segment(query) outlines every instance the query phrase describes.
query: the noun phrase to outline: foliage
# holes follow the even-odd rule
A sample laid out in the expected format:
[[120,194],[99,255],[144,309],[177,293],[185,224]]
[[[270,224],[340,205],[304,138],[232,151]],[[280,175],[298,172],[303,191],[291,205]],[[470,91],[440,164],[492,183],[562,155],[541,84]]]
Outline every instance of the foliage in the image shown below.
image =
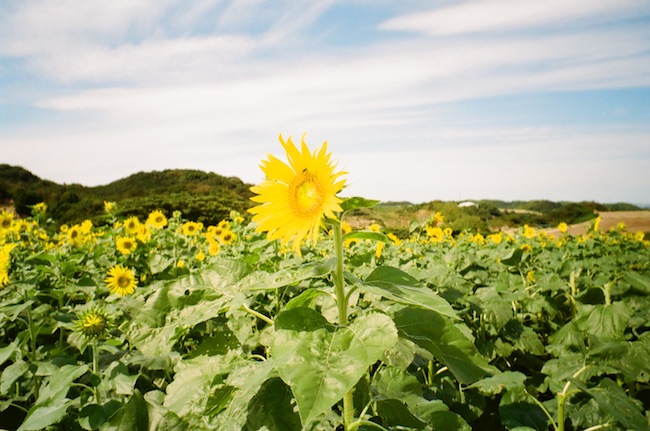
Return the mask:
[[[337,264],[326,255],[337,235],[328,235],[314,247],[303,246],[300,255],[265,239],[236,212],[214,226],[192,224],[177,213],[159,230],[143,223],[134,235],[138,247],[122,252],[116,241],[129,235],[124,217],[106,214],[101,227],[88,222],[52,233],[46,214],[12,222],[0,231],[0,247],[5,255],[7,282],[0,289],[0,420],[4,429],[131,430],[333,430],[342,423],[345,395],[353,390],[354,429],[363,430],[521,430],[648,429],[650,404],[650,324],[650,244],[642,235],[619,228],[605,233],[593,229],[588,235],[552,237],[529,227],[512,235],[457,232],[435,219],[413,224],[407,237],[401,239],[373,227],[343,235],[349,323],[341,324],[332,286]],[[121,298],[109,293],[105,278],[116,264],[132,270],[138,282],[135,293]],[[358,199],[342,206],[349,212],[370,211],[376,202]],[[479,207],[476,216],[493,211],[494,206]],[[226,242],[224,229],[232,234]]]
[[104,186],[88,187],[77,184],[67,184],[61,185],[41,179],[23,168],[2,164],[0,168],[0,199],[11,199],[18,215],[27,216],[31,214],[31,206],[44,201],[49,207],[49,215],[59,224],[74,224],[90,218],[96,225],[104,222],[103,201],[117,202],[116,214],[123,217],[134,216],[145,218],[151,210],[160,209],[166,211],[168,215],[177,210],[194,220],[214,224],[226,217],[233,210],[244,213],[250,206],[250,186],[233,177],[227,177],[195,170],[169,170],[137,173]]

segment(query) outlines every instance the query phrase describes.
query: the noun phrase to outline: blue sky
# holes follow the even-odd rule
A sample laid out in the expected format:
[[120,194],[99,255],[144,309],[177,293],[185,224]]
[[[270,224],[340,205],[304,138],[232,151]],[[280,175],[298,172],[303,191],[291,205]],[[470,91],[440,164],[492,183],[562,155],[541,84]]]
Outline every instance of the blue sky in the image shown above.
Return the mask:
[[0,14],[0,162],[23,166],[38,176],[61,183],[104,184],[136,172],[177,168],[202,169],[255,183],[263,179],[258,164],[269,153],[282,156],[277,134],[305,138],[312,148],[326,140],[340,167],[349,172],[345,195],[416,202],[471,199],[550,200],[650,203],[650,3],[644,0],[472,0],[462,1],[310,0],[114,0],[2,0]]

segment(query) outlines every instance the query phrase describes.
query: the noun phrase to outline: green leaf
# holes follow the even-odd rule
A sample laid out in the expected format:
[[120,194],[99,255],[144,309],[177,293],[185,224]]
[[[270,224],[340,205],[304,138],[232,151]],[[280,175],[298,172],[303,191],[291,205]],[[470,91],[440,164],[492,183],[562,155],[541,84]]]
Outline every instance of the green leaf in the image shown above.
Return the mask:
[[582,331],[602,338],[611,339],[622,339],[632,312],[623,302],[614,302],[614,303],[594,306],[585,313],[576,318],[575,322]]
[[458,380],[464,384],[471,384],[484,376],[492,370],[486,360],[478,351],[470,339],[450,321],[444,318],[440,314],[428,310],[412,308],[403,308],[396,313],[394,319],[400,336],[409,340],[428,351],[441,362],[445,364]]
[[643,406],[639,401],[628,396],[624,389],[608,378],[604,378],[596,387],[588,388],[578,382],[574,382],[596,400],[600,408],[628,429],[642,430],[650,428],[650,424],[643,414]]
[[523,250],[520,248],[515,248],[507,255],[502,258],[501,257],[500,263],[501,263],[508,266],[516,266],[520,264],[522,259],[523,254]]
[[450,430],[461,431],[471,431],[472,427],[458,414],[450,411],[438,411],[431,414],[431,415],[428,419],[427,423],[432,426],[433,431],[446,431]]
[[288,302],[285,306],[285,310],[300,307],[311,307],[315,300],[321,295],[326,294],[323,290],[311,288],[305,290],[295,297]]
[[520,427],[526,427],[540,431],[546,431],[550,421],[540,406],[533,401],[530,396],[522,389],[514,389],[506,392],[502,397],[499,406],[499,412],[503,424],[509,429]]
[[26,362],[21,360],[13,363],[6,367],[2,372],[0,379],[0,394],[6,395],[11,389],[13,385],[21,376],[27,372],[29,368],[29,364]]
[[646,277],[634,272],[627,272],[623,274],[623,279],[628,282],[633,289],[639,293],[647,295],[650,295],[650,278]]
[[393,267],[385,266],[381,266],[376,269],[363,281],[349,274],[345,274],[362,292],[374,294],[399,303],[427,309],[448,317],[454,318],[458,318],[455,311],[448,302],[436,294],[429,288],[419,286],[419,282],[414,278],[405,272]]
[[320,313],[308,308],[296,308],[279,314],[275,321],[276,334],[271,344],[271,353],[281,378],[290,386],[296,399],[302,423],[306,424],[319,415],[326,412],[346,394],[359,380],[364,374],[369,366],[375,363],[387,349],[391,348],[397,341],[397,333],[394,323],[388,316],[378,313],[372,313],[360,316],[347,327],[336,327],[328,323]]
[[384,242],[386,243],[390,241],[388,237],[384,234],[380,232],[368,231],[353,231],[343,235],[343,241],[350,239],[365,239],[372,240],[380,242]]
[[52,404],[48,404],[37,406],[31,408],[25,420],[18,429],[18,431],[24,431],[41,430],[51,425],[58,423],[65,415],[68,407],[72,404],[71,400],[66,399],[64,400],[60,400]]
[[89,430],[96,430],[107,421],[108,418],[103,406],[95,404],[89,404],[82,408],[79,414],[78,419],[79,423],[84,429]]
[[65,397],[73,382],[78,378],[85,374],[88,370],[88,366],[84,364],[85,365],[65,365],[59,368],[57,372],[50,376],[49,380],[46,386],[41,389],[38,399],[35,405],[38,406],[50,403],[57,403],[62,401]]
[[293,409],[292,402],[293,396],[290,388],[281,379],[276,377],[268,380],[262,385],[259,391],[251,400],[248,406],[248,412],[246,424],[242,431],[256,431],[264,427],[269,431],[297,431],[301,430],[301,424],[299,415]]
[[364,208],[371,208],[375,206],[381,202],[380,200],[372,200],[366,199],[362,197],[351,197],[346,199],[341,203],[341,207],[344,212]]
[[256,395],[263,384],[269,379],[277,376],[274,367],[274,362],[271,358],[265,361],[259,362],[250,362],[245,365],[240,367],[229,374],[226,384],[234,388],[237,388],[226,408],[210,421],[212,429],[227,430],[241,430],[247,419],[247,414],[252,398]]
[[486,395],[495,395],[500,393],[505,390],[523,389],[525,387],[524,383],[526,379],[526,375],[520,372],[507,371],[480,380],[470,385],[470,388],[477,388],[482,393]]
[[376,401],[377,414],[382,418],[386,425],[392,426],[401,426],[419,429],[423,429],[426,424],[411,413],[406,405],[401,400],[395,399],[385,399]]
[[140,391],[137,388],[127,404],[114,415],[110,419],[108,426],[101,427],[103,430],[110,431],[149,431],[149,422],[147,405]]
[[173,380],[166,388],[167,394],[163,405],[167,409],[182,417],[188,414],[203,415],[210,391],[216,376],[227,373],[233,369],[235,363],[241,361],[236,351],[232,351],[228,355],[220,356],[201,356],[179,362],[175,368],[176,373]]
[[6,346],[2,348],[0,348],[0,366],[4,364],[4,362],[12,356],[14,352],[19,351],[18,347],[19,343],[19,341],[16,337],[11,343]]
[[311,262],[299,265],[281,269],[279,271],[272,273],[262,271],[254,272],[243,278],[238,284],[237,289],[256,291],[273,290],[308,279],[324,277],[330,273],[334,267],[337,258],[332,258],[322,262]]

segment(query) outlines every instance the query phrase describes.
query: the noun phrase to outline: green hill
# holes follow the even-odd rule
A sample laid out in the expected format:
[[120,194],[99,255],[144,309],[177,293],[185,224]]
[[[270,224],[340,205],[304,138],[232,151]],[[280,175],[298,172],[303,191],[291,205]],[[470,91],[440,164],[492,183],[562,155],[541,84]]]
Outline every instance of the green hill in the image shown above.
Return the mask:
[[181,211],[186,218],[208,224],[215,224],[228,217],[232,209],[243,213],[251,206],[249,185],[234,177],[228,177],[196,170],[169,170],[137,173],[103,186],[88,187],[77,184],[59,184],[42,179],[21,167],[0,164],[0,200],[6,205],[12,203],[19,215],[28,215],[31,211],[29,206],[44,201],[48,206],[48,214],[59,223],[73,224],[90,218],[93,222],[101,223],[103,216],[103,201],[112,201],[117,203],[116,216],[123,217],[134,215],[144,219],[153,210],[160,209],[168,215],[177,210]]
[[[228,177],[196,170],[169,170],[137,173],[103,186],[87,187],[77,184],[59,184],[42,179],[20,167],[0,163],[0,204],[13,205],[19,214],[27,215],[31,213],[30,205],[45,201],[49,209],[48,215],[59,223],[74,224],[90,218],[97,225],[105,221],[103,201],[117,202],[116,215],[120,218],[135,215],[144,220],[152,210],[160,209],[168,215],[177,210],[182,212],[185,218],[207,224],[216,224],[235,210],[246,216],[246,210],[252,206],[250,186],[235,177]],[[459,207],[459,202],[440,201],[417,204],[406,202],[384,202],[373,208],[358,210],[346,219],[357,228],[364,228],[374,222],[401,236],[407,236],[413,221],[424,222],[439,211],[445,216],[445,225],[458,232],[467,229],[485,233],[502,228],[521,226],[525,224],[538,227],[556,226],[559,222],[578,223],[595,217],[595,211],[628,211],[642,209],[634,205],[624,203],[602,204],[595,202],[554,202],[546,200],[519,201],[477,200],[473,206]]]

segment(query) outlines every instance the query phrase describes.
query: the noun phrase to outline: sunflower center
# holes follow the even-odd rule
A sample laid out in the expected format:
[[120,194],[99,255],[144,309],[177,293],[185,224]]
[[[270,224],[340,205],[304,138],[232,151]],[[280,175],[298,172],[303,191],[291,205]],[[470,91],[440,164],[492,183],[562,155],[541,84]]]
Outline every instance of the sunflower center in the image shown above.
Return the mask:
[[315,176],[305,169],[295,179],[289,187],[289,202],[291,207],[298,216],[305,217],[311,217],[321,211],[322,204],[324,200],[324,196],[321,185],[317,180]]
[[125,288],[129,286],[130,282],[131,281],[129,277],[125,275],[120,275],[117,280],[117,285],[121,288]]

